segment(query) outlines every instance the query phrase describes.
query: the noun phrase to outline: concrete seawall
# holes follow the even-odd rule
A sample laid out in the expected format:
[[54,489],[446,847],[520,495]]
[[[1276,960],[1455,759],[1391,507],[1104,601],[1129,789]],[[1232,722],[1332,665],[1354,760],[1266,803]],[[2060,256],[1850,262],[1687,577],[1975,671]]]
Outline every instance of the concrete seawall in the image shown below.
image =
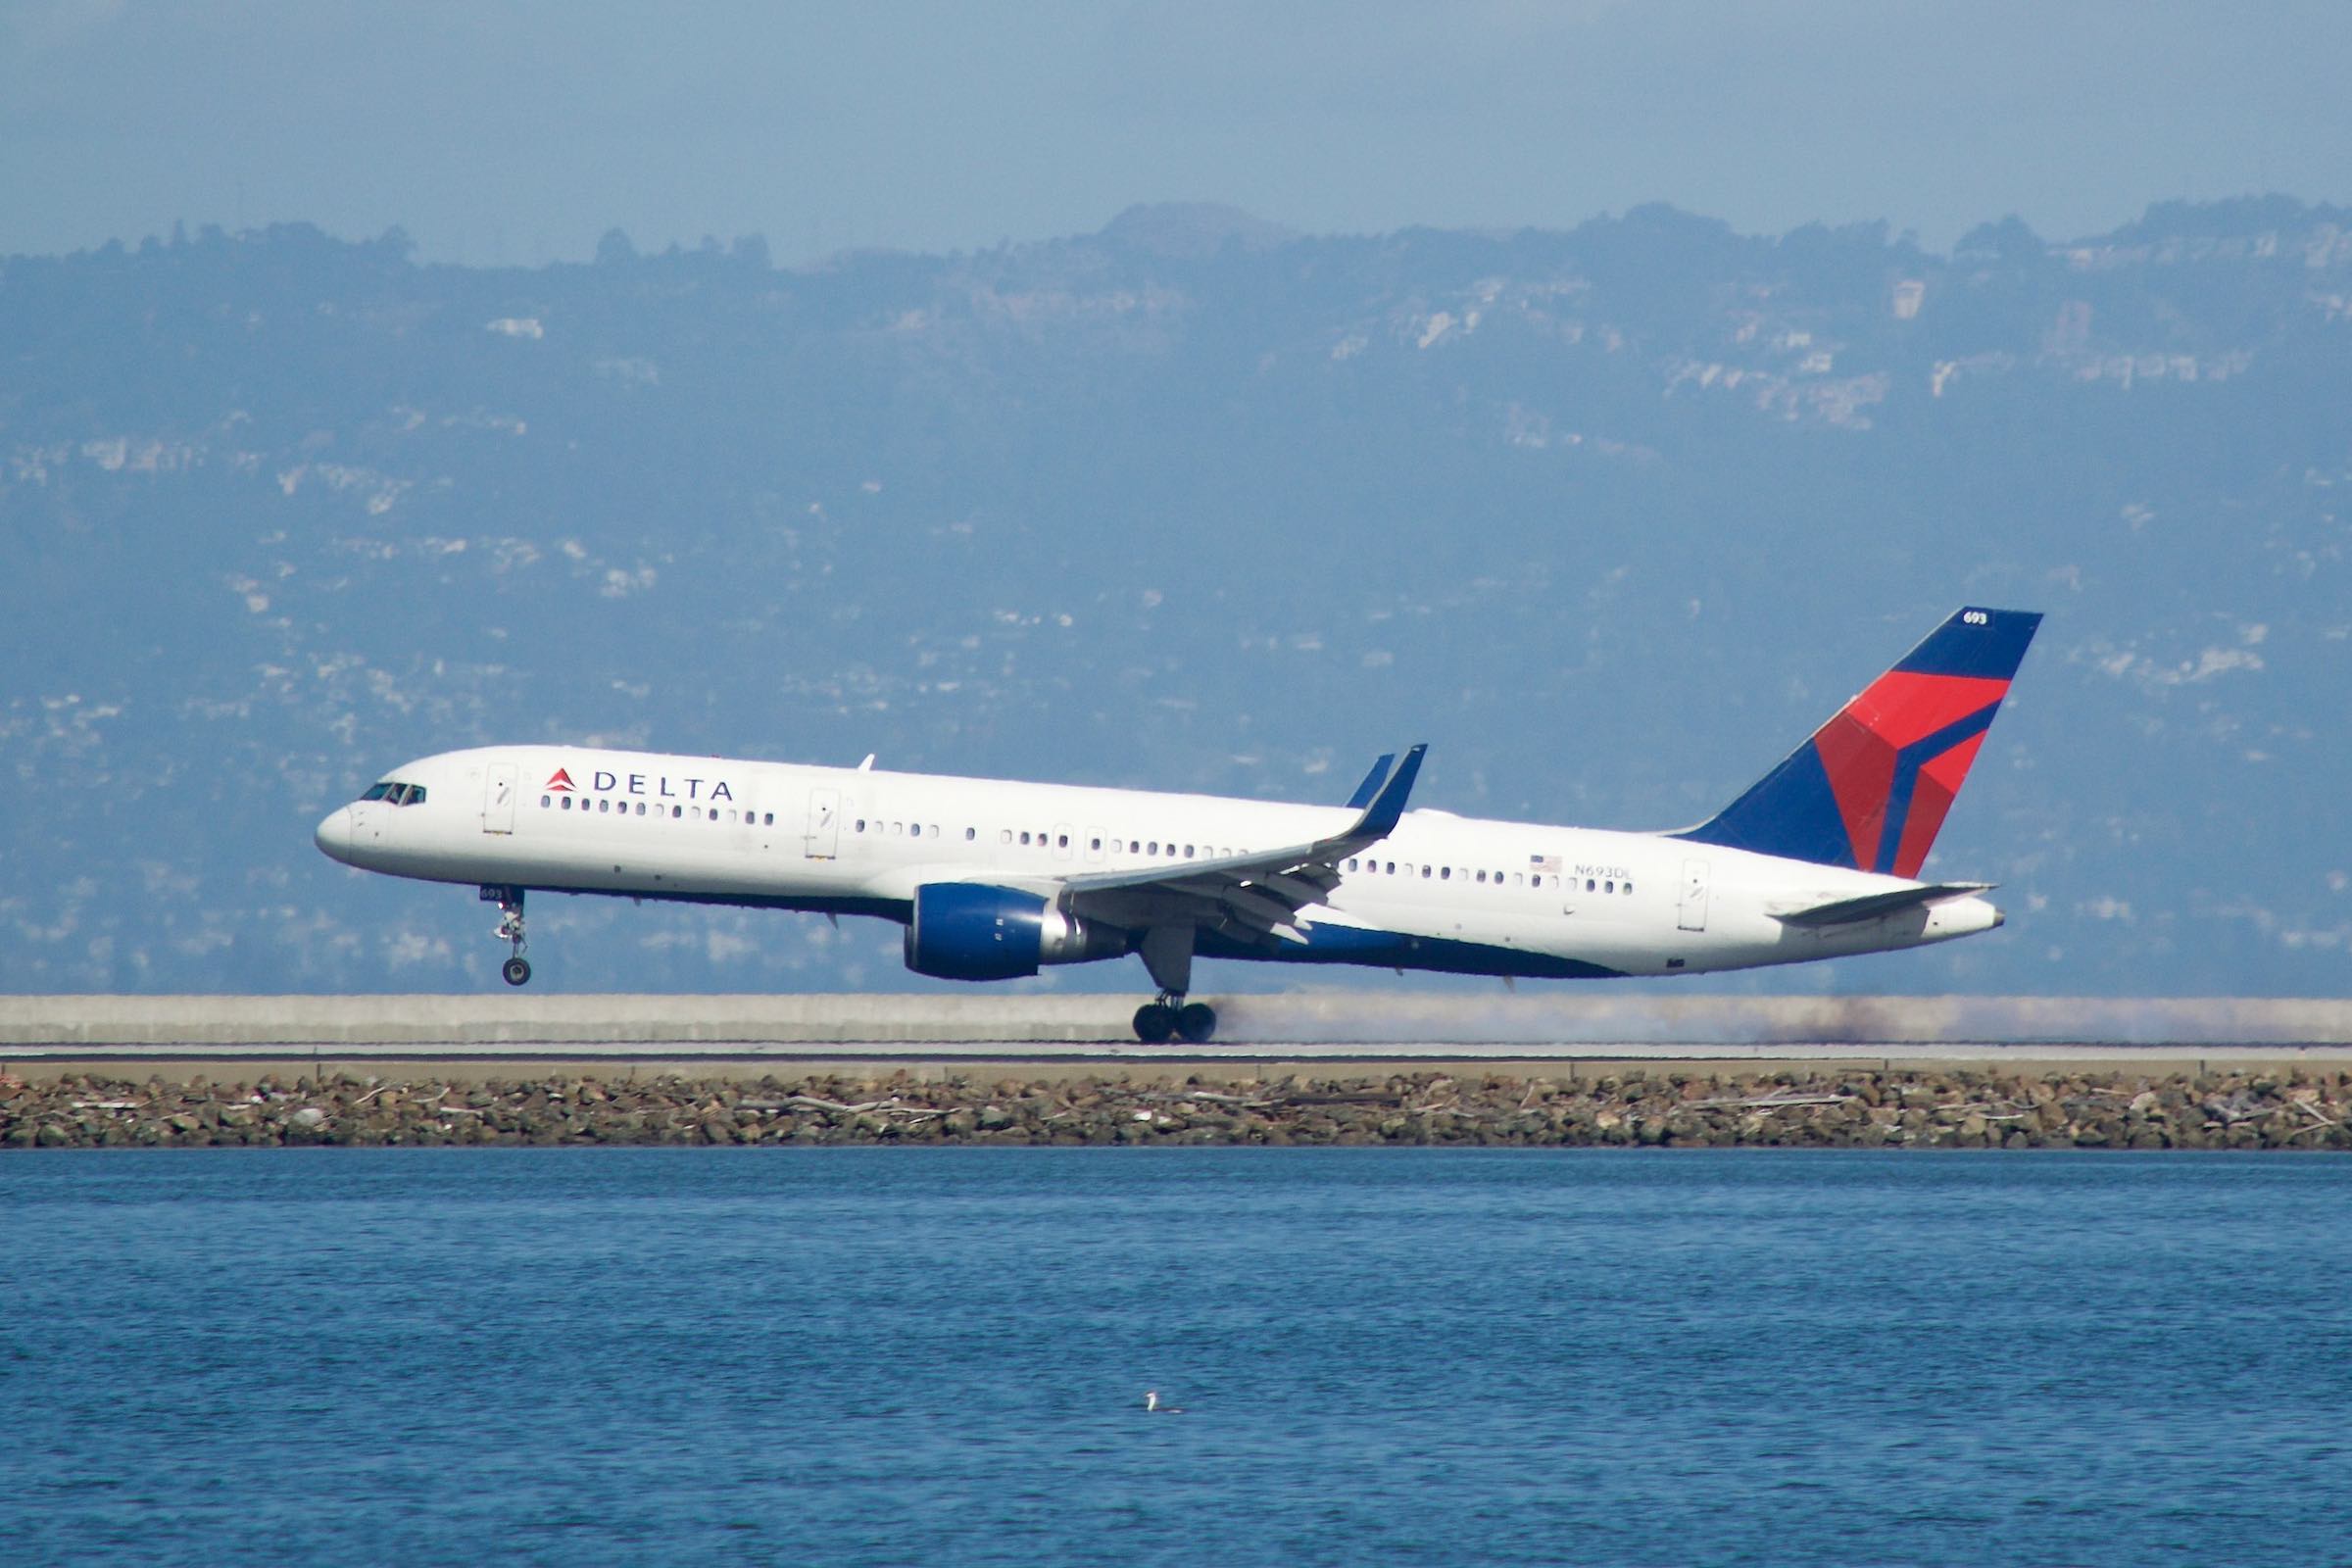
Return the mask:
[[[315,1051],[403,1048],[421,1053],[491,1048],[580,1054],[723,1053],[749,1046],[1134,1045],[1127,1023],[1134,1000],[1112,996],[481,994],[400,996],[168,996],[70,995],[0,997],[0,1049],[14,1054],[192,1047]],[[1544,1054],[1596,1054],[1618,1046],[1707,1048],[1965,1046],[2352,1046],[2352,999],[2114,999],[1988,997],[1659,997],[1581,993],[1475,998],[1447,995],[1320,992],[1215,999],[1222,1021],[1215,1049],[1289,1046],[1540,1048]]]

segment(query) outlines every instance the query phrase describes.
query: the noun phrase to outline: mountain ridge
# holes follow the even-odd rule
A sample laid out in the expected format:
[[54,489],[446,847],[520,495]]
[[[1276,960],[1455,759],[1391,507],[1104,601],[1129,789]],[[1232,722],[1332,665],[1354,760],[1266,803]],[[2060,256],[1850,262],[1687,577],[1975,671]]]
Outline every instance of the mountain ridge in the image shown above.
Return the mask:
[[[587,739],[817,760],[878,750],[900,766],[1317,798],[1405,726],[1434,740],[1428,805],[1601,826],[1661,827],[1703,817],[1963,598],[2052,612],[1939,851],[1948,872],[2009,884],[2010,931],[1935,955],[1767,974],[1764,988],[2344,994],[2352,857],[2328,788],[2346,760],[2345,538],[2352,215],[2277,198],[2156,207],[2107,235],[2044,242],[2013,220],[1981,226],[1940,257],[1875,223],[1758,236],[1660,206],[1555,231],[1299,236],[1241,214],[1129,209],[1099,233],[953,257],[867,253],[791,270],[751,240],[528,270],[419,266],[400,232],[349,243],[298,225],[0,263],[0,483],[9,692],[0,730],[24,808],[0,824],[5,990],[431,989],[489,982],[491,953],[464,891],[355,880],[309,849],[309,822],[406,756],[489,740]],[[650,989],[898,987],[892,932],[560,900],[534,927],[564,971]],[[1211,982],[1256,990],[1297,976],[1224,965]],[[1051,983],[1134,988],[1112,964]]]

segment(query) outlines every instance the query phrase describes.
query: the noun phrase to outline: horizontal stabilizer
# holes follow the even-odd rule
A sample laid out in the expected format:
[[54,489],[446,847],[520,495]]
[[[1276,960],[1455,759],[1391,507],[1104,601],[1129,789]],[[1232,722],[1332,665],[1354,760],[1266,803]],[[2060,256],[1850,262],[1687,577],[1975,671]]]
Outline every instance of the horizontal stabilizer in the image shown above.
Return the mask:
[[1993,884],[1970,883],[1950,883],[1923,885],[1828,903],[1775,916],[1785,924],[1810,929],[1872,920],[1989,891]]

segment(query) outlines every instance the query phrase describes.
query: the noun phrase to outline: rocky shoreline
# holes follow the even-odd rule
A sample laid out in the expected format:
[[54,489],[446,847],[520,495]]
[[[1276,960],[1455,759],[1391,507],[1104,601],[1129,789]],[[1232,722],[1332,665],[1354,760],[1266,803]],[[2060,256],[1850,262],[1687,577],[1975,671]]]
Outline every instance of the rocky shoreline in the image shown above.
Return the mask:
[[389,1081],[351,1073],[269,1074],[251,1082],[130,1080],[84,1074],[39,1084],[0,1075],[0,1148],[539,1145],[1435,1145],[2352,1151],[2352,1074],[2280,1070],[2199,1074],[1794,1070],[1752,1075],[1632,1069],[1590,1078],[1435,1072],[1328,1079],[1293,1076],[1134,1081],[1123,1075],[1032,1081],[992,1076],[829,1075],[754,1079],[562,1075],[483,1081]]

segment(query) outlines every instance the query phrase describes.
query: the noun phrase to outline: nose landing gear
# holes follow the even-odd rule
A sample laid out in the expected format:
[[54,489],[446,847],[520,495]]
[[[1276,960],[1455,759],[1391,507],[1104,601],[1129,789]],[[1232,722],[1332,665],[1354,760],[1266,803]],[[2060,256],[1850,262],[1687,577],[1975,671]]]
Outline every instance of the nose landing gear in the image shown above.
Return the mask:
[[480,890],[481,901],[497,903],[502,916],[494,935],[511,943],[511,956],[501,964],[501,976],[508,985],[517,987],[527,984],[533,969],[523,955],[526,945],[523,889],[502,886],[483,886]]

